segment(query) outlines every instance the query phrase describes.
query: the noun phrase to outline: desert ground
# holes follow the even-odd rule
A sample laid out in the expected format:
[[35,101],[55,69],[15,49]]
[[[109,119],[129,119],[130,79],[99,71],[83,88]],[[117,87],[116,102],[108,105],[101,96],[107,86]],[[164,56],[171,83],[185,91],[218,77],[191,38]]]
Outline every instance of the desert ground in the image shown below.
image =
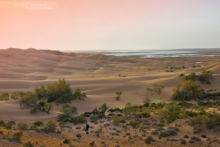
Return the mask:
[[[80,100],[73,101],[71,105],[76,106],[79,114],[90,111],[99,106],[105,103],[111,108],[122,108],[129,102],[134,105],[140,105],[144,103],[145,99],[150,99],[151,102],[171,102],[171,96],[174,88],[184,80],[178,76],[182,73],[200,72],[204,70],[212,70],[214,74],[214,79],[211,85],[201,85],[206,89],[215,89],[220,90],[220,56],[202,57],[160,58],[141,58],[136,56],[128,57],[124,57],[106,56],[102,53],[91,53],[87,52],[81,53],[71,53],[55,51],[30,49],[26,50],[14,49],[8,49],[4,50],[0,50],[0,92],[6,91],[10,92],[17,91],[33,91],[37,86],[50,84],[60,79],[64,79],[71,84],[72,89],[79,88],[88,95],[84,101]],[[103,135],[98,138],[92,134],[86,135],[82,130],[71,127],[74,129],[64,131],[64,136],[71,138],[76,139],[75,134],[78,132],[84,134],[80,142],[75,141],[74,146],[89,146],[88,143],[94,140],[98,141],[97,147],[103,141],[110,146],[115,146],[120,143],[120,147],[163,146],[186,146],[181,144],[163,139],[159,142],[149,145],[147,145],[138,137],[131,142],[122,135],[127,130],[120,130],[123,132],[120,136],[112,137],[109,135],[110,130],[105,130]],[[20,108],[18,100],[10,100],[8,101],[0,101],[0,120],[30,123],[38,120],[46,122],[50,120],[55,120],[60,111],[60,106],[54,106],[50,114],[40,113],[30,115],[29,110]],[[47,146],[53,147],[60,146],[64,137],[56,134],[46,135],[33,132],[25,132],[29,139],[22,138],[23,140],[38,141]],[[165,86],[160,97],[154,97],[145,89],[155,84],[161,84]],[[192,130],[181,121],[175,123],[181,126],[182,131],[177,138],[186,134],[192,134]],[[21,144],[6,141],[0,139],[0,146],[21,146]],[[120,102],[115,100],[115,92],[120,89],[122,93]],[[187,146],[209,146],[207,143],[199,143],[197,144],[187,144]],[[129,128],[130,133],[141,134],[134,129]],[[209,135],[219,139],[219,133]],[[93,129],[98,127],[98,125],[92,123]],[[220,144],[214,143],[210,146],[217,146]],[[172,72],[168,70],[172,67]],[[170,126],[175,125],[170,123]]]

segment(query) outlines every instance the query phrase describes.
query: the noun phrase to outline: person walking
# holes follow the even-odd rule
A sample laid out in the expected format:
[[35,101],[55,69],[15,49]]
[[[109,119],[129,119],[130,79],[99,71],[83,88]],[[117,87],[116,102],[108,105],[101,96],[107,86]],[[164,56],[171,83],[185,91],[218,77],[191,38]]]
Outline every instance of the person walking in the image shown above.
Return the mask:
[[89,129],[90,127],[88,123],[86,123],[85,131],[87,135],[88,133],[89,135]]

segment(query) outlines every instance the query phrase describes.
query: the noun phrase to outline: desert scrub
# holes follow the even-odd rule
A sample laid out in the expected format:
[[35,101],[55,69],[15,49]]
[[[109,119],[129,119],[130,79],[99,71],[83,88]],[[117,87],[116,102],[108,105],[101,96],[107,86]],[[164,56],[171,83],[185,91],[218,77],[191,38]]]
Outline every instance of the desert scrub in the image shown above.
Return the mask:
[[120,124],[121,123],[125,123],[126,121],[120,117],[116,115],[115,114],[112,118],[114,126],[115,125],[116,126]]
[[93,141],[88,144],[92,147],[96,146],[94,141]]
[[57,128],[56,122],[52,121],[48,121],[50,122],[47,122],[45,126],[42,130],[46,133],[55,133],[56,131],[56,126]]
[[172,103],[168,103],[170,104],[167,104],[162,108],[159,109],[159,113],[158,113],[162,118],[163,119],[167,121],[167,123],[170,123],[176,120],[176,119],[180,119],[185,117],[185,112],[181,107],[180,105]]
[[213,79],[213,72],[208,70],[206,70],[200,73],[201,74],[195,75],[197,74],[193,72],[189,74],[184,76],[185,81],[186,80],[190,80],[195,81],[197,80],[204,84],[211,84],[211,80]]
[[136,112],[135,106],[132,106],[131,103],[127,103],[125,106],[124,110],[123,108],[123,113],[127,116],[131,116],[135,114]]
[[26,92],[22,97],[20,100],[20,106],[23,108],[30,108],[32,113],[39,111],[50,113],[50,111],[52,108],[52,104],[54,103],[59,104],[63,104],[71,102],[73,100],[86,98],[86,94],[82,92],[79,88],[74,91],[72,90],[70,84],[69,84],[63,79],[64,80],[59,80],[53,84],[49,85],[46,86],[48,87],[43,86],[43,85],[38,88],[35,88],[34,92]]
[[60,113],[57,117],[57,121],[60,122],[71,122],[73,118],[77,113],[77,108],[76,107],[65,104],[64,106],[63,104],[63,107],[61,111],[61,115]]
[[25,123],[18,123],[17,125],[17,129],[22,130],[27,130],[28,129],[28,125]]
[[216,113],[209,113],[203,112],[205,113],[200,114],[195,117],[191,119],[191,123],[190,123],[194,128],[196,130],[210,129],[218,131],[220,131],[219,126],[220,128],[220,114]]
[[85,124],[87,121],[86,117],[84,115],[81,115],[73,117],[70,121],[71,122],[74,124]]
[[38,131],[42,130],[44,126],[43,122],[39,121],[37,121],[33,122],[30,126],[30,130],[33,130]]
[[7,92],[4,92],[0,93],[0,100],[3,100],[1,101],[5,100],[4,101],[9,100],[9,93]]
[[196,81],[197,77],[196,73],[194,72],[193,72],[189,74],[184,76],[185,81],[186,80],[189,80]]
[[23,134],[23,132],[19,131],[18,131],[14,133],[12,137],[12,140],[15,141],[20,142],[21,140],[21,138]]
[[151,87],[153,88],[146,88],[147,91],[156,93],[157,94],[161,94],[163,88],[165,88],[165,86],[160,84],[155,84]]
[[25,143],[22,147],[34,147],[34,145],[29,141]]
[[91,113],[87,113],[87,117],[88,115],[90,117],[90,121],[94,123],[97,123],[98,120],[104,118],[105,118],[105,114],[109,108],[108,107],[106,104],[101,105],[99,108],[95,108]]
[[129,124],[131,126],[134,128],[138,128],[140,125],[140,121],[138,120],[134,120],[136,121],[130,121]]
[[145,140],[146,145],[147,144],[151,144],[152,142],[156,142],[155,141],[152,136],[148,136]]
[[117,91],[115,92],[116,96],[116,101],[120,101],[122,93],[122,91]]
[[212,71],[204,71],[198,75],[198,79],[201,83],[206,84],[211,84],[211,80],[213,79],[213,75]]
[[15,91],[11,93],[11,99],[16,100],[21,99],[25,94],[25,92],[21,91]]
[[205,92],[200,86],[200,85],[195,82],[190,80],[191,81],[186,81],[180,85],[175,89],[173,94],[172,96],[173,100],[185,101],[194,100],[203,99],[205,96]]

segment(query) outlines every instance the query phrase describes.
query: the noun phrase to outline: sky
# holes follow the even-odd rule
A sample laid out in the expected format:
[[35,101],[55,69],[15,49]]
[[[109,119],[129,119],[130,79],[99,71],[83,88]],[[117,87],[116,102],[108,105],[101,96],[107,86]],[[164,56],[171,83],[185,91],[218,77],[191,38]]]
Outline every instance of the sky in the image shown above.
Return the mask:
[[53,49],[58,50],[94,50],[129,49],[133,50],[140,49],[166,49],[189,48],[220,48],[220,0],[0,0],[0,48],[8,48],[12,47],[23,48]]

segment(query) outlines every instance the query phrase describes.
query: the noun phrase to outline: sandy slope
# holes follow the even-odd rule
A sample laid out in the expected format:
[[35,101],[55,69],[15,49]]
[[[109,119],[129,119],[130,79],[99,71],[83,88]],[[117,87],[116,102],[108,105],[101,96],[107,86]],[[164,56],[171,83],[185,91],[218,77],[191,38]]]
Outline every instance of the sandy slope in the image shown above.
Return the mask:
[[[103,54],[79,53],[63,53],[56,51],[37,50],[31,49],[27,50],[9,49],[7,50],[0,50],[0,91],[31,90],[42,84],[49,84],[59,79],[63,78],[70,82],[73,89],[78,88],[82,88],[87,94],[89,98],[84,101],[74,101],[73,105],[77,106],[79,113],[92,110],[94,108],[106,103],[111,107],[121,107],[130,102],[133,104],[139,104],[143,103],[145,98],[149,98],[153,101],[169,101],[173,90],[182,80],[177,76],[181,73],[198,72],[205,69],[212,69],[215,74],[215,79],[211,86],[203,86],[206,88],[220,89],[220,82],[219,73],[220,75],[219,57],[171,58],[146,59],[135,57],[118,57],[104,56]],[[50,119],[54,119],[59,110],[55,107],[50,115],[40,114],[30,115],[27,110],[21,110],[17,101],[8,101],[6,102],[0,102],[0,119],[20,121],[30,121],[39,120],[46,121]],[[161,95],[153,98],[151,94],[145,90],[154,84],[163,84],[165,87]],[[167,66],[171,66],[180,67],[185,66],[185,69],[175,69],[174,72],[166,72]],[[121,101],[115,101],[115,92],[119,90],[123,91]],[[200,67],[193,68],[193,65],[200,65]]]

